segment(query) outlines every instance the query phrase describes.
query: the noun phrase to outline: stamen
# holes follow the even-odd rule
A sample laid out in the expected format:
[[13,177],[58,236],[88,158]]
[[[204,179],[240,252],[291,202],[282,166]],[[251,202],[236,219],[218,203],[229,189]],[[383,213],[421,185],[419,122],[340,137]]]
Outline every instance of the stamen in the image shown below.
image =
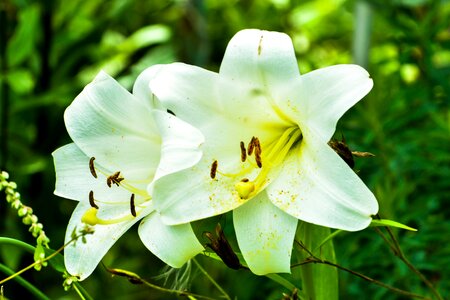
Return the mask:
[[96,209],[99,209],[98,205],[96,204],[94,199],[94,195],[93,191],[90,191],[89,194],[89,202],[91,206],[92,207]]
[[255,145],[254,144],[256,137],[255,139],[254,135],[249,143],[247,153],[249,156],[252,155],[253,151]]
[[262,151],[260,143],[258,138],[255,138],[255,143],[254,141],[255,147],[255,160],[259,168],[262,168],[262,162],[261,155]]
[[245,162],[246,160],[247,154],[244,143],[243,141],[240,142],[241,156],[241,162]]
[[131,215],[132,213],[133,217],[136,217],[137,216],[135,206],[134,197],[135,199],[135,194],[132,194],[130,200],[130,205]]
[[212,163],[210,173],[210,177],[213,179],[215,179],[218,165],[218,161],[216,160]]
[[89,163],[89,168],[91,173],[94,178],[97,178],[97,175],[95,170],[94,163],[95,157],[91,157]]
[[107,186],[111,188],[112,183],[117,184],[115,185],[119,186],[120,182],[125,179],[122,177],[120,177],[120,171],[117,171],[112,175],[107,178]]

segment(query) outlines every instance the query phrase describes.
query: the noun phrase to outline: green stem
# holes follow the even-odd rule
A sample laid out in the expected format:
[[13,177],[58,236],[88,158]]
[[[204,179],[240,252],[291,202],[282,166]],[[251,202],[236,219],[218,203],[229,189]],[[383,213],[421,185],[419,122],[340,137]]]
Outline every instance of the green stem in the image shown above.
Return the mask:
[[353,61],[357,64],[367,68],[370,48],[370,41],[372,25],[372,16],[373,14],[371,5],[367,1],[363,0],[356,1],[355,12],[355,20],[353,46]]
[[196,264],[197,267],[208,279],[223,295],[225,299],[231,300],[230,296],[229,296],[223,288],[210,276],[196,260],[195,258],[191,260]]
[[[296,289],[300,291],[301,290],[292,283],[283,277],[278,274],[274,273],[270,274],[267,274],[264,276],[279,284],[284,287],[290,291],[292,291]],[[301,295],[300,298],[302,298]]]
[[34,253],[35,249],[35,247],[29,244],[16,239],[4,237],[0,237],[0,244],[7,244],[16,246],[20,248],[22,248],[31,253]]
[[[22,241],[11,238],[4,237],[0,237],[0,244],[7,244],[16,246],[34,254],[35,247]],[[78,282],[74,283],[75,291],[79,294],[81,299],[94,300],[82,286]],[[20,280],[16,278],[22,278],[18,275],[33,267],[37,262],[36,262],[23,269],[18,272],[13,272],[9,274],[10,276],[0,282],[1,283],[5,282],[10,279]],[[46,258],[45,261],[49,260],[64,249],[65,246],[73,241],[72,239],[65,245]],[[47,299],[49,298],[44,298]]]
[[[35,298],[35,299],[44,300],[48,300],[51,298],[49,298],[42,292],[37,288],[29,282],[21,277],[22,276],[16,276],[14,279],[21,285],[31,293]],[[12,270],[6,266],[2,264],[0,264],[0,271],[1,271],[7,275],[12,275],[16,272]]]
[[440,300],[444,299],[439,292],[427,278],[410,262],[403,252],[397,239],[389,227],[385,227],[391,239],[392,243],[387,239],[380,229],[376,228],[375,229],[377,232],[390,247],[395,256],[396,256],[414,273],[425,283],[432,293],[436,299]]
[[292,265],[291,268],[293,268],[310,264],[321,264],[328,265],[347,272],[351,274],[361,278],[369,282],[390,290],[396,293],[413,298],[424,299],[431,300],[424,296],[396,288],[379,281],[371,278],[365,275],[344,267],[332,262],[325,260],[320,259],[314,256],[311,256],[302,262]]

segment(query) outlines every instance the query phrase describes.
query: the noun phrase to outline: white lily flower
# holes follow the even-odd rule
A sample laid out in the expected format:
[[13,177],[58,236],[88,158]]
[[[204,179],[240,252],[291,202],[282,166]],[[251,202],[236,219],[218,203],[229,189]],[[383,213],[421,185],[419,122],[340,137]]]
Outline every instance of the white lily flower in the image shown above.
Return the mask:
[[[205,137],[205,143],[201,145],[203,156],[195,166],[167,175],[158,170],[152,188],[155,208],[161,213],[163,221],[168,224],[181,224],[216,215],[232,210],[235,229],[240,249],[251,270],[256,274],[265,274],[273,272],[289,272],[291,251],[298,220],[329,227],[353,231],[364,229],[370,224],[372,215],[378,211],[378,205],[374,196],[361,180],[327,144],[334,132],[339,118],[372,89],[373,83],[366,71],[357,65],[337,65],[300,75],[291,39],[286,34],[256,30],[243,30],[236,34],[228,46],[218,74],[197,67],[179,63],[163,66],[154,78],[148,78],[149,86],[163,106],[175,113],[179,118],[199,129]],[[171,160],[161,159],[161,169],[183,162],[171,154]],[[166,131],[172,131],[169,124]]]
[[[74,143],[61,147],[53,153],[56,172],[56,182],[55,195],[79,201],[68,225],[65,240],[70,242],[73,230],[84,222],[94,226],[94,233],[85,236],[87,242],[78,241],[70,244],[64,249],[65,266],[70,274],[79,276],[81,280],[89,276],[102,258],[120,236],[141,219],[139,227],[139,236],[147,248],[171,267],[180,267],[188,260],[205,249],[197,239],[189,224],[169,226],[162,223],[159,215],[154,209],[147,187],[152,181],[161,156],[161,142],[156,123],[171,124],[181,135],[172,137],[170,141],[174,148],[179,146],[191,151],[192,161],[186,161],[186,167],[195,164],[201,156],[197,146],[203,142],[203,136],[191,126],[167,113],[153,109],[149,100],[151,94],[141,81],[137,80],[132,94],[104,72],[100,72],[94,80],[81,92],[67,109],[64,116],[67,129]],[[148,68],[145,77],[152,77],[158,67]],[[190,136],[189,142],[184,140],[183,136]]]

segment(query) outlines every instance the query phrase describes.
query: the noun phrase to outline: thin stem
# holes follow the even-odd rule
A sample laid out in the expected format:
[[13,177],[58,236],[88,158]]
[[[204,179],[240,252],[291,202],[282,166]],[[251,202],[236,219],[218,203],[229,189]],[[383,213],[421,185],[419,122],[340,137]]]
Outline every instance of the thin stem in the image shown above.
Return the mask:
[[423,299],[431,299],[424,296],[413,293],[393,287],[384,283],[369,277],[363,274],[354,271],[334,263],[326,260],[322,260],[316,257],[311,257],[300,263],[292,265],[291,268],[292,268],[312,263],[317,263],[329,265],[341,270],[345,271],[351,274],[361,278],[372,283],[395,292],[412,298]]
[[[8,277],[0,281],[0,285],[12,279],[26,271],[30,269],[39,264],[41,264],[51,259],[61,252],[65,247],[83,235],[79,235],[77,236],[76,236],[58,249],[55,252],[41,260],[36,261],[33,263],[24,268]],[[0,242],[3,239],[10,242],[11,244],[20,245],[23,247],[26,245],[31,246],[23,242],[8,238],[0,238]],[[33,246],[33,250],[34,252],[34,248]],[[30,247],[25,247],[28,248]]]
[[83,295],[81,291],[80,291],[76,285],[73,286],[73,287],[76,292],[82,300],[86,300],[86,299]]
[[114,275],[116,275],[127,278],[127,279],[134,284],[143,284],[149,287],[159,291],[177,295],[178,296],[184,296],[195,299],[195,298],[209,300],[215,300],[212,298],[205,296],[184,291],[172,289],[164,288],[157,285],[151,283],[142,278],[138,275],[134,273],[124,270],[116,269],[112,269],[105,267],[107,271]]
[[[15,276],[15,280],[32,294],[36,299],[44,300],[48,300],[51,298],[49,298],[41,291],[29,282],[20,276]],[[8,275],[11,275],[15,273],[15,272],[6,266],[2,264],[0,264],[0,271]]]
[[226,293],[226,292],[204,269],[197,261],[194,257],[192,260],[200,271],[204,274],[204,276],[208,278],[208,279],[223,295],[225,299],[231,300],[230,296]]
[[64,249],[65,246],[63,246],[55,252],[49,256],[42,260],[35,261],[35,262],[20,270],[6,278],[0,281],[0,285],[12,279],[13,279],[21,274],[37,265],[49,260],[55,256]]
[[389,235],[392,242],[388,241],[382,232],[378,228],[374,228],[387,243],[394,254],[396,256],[407,265],[407,267],[421,279],[428,287],[436,299],[443,300],[442,296],[440,294],[430,281],[411,263],[407,258],[403,252],[397,239],[389,227],[385,227]]

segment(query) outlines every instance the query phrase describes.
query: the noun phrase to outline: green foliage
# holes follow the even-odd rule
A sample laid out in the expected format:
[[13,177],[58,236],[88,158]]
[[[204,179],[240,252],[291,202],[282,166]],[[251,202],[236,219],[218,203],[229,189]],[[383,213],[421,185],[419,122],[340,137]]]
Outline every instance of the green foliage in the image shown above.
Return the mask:
[[[8,171],[21,188],[22,198],[27,199],[45,227],[54,249],[63,244],[64,232],[74,206],[73,202],[53,196],[54,172],[50,152],[69,141],[62,119],[64,109],[100,69],[105,69],[130,89],[137,74],[152,64],[180,61],[218,70],[227,42],[236,31],[245,28],[258,28],[285,32],[293,38],[301,73],[333,64],[357,62],[365,64],[375,83],[374,89],[363,101],[345,115],[337,130],[336,136],[339,140],[343,133],[351,150],[369,151],[375,154],[374,158],[356,158],[356,171],[376,195],[380,204],[380,216],[416,228],[418,232],[394,231],[405,254],[413,264],[435,284],[444,296],[450,293],[450,258],[450,247],[446,246],[450,230],[450,210],[446,203],[450,190],[450,49],[450,34],[448,28],[450,5],[448,1],[404,0],[393,1],[379,0],[367,1],[362,11],[356,7],[363,1],[328,0],[323,1],[271,0],[222,1],[214,0],[171,1],[167,0],[144,1],[122,0],[100,1],[81,1],[8,0],[0,2],[0,169]],[[388,247],[372,228],[358,233],[341,233],[333,238],[339,264],[396,287],[431,297],[430,290],[393,255]],[[267,278],[258,278],[243,270],[234,271],[207,257],[201,257],[197,260],[233,299],[278,299],[291,292]],[[163,266],[140,242],[136,233],[131,230],[113,248],[103,261],[106,266],[130,270],[148,279],[159,274]],[[113,299],[160,299],[169,296],[109,275],[100,265],[96,272],[82,284],[94,298],[107,297]],[[340,298],[345,299],[403,299],[397,294],[340,271]],[[62,286],[60,257],[53,263],[58,271],[47,268],[42,272],[29,272],[26,279],[42,289],[49,298],[78,299],[74,290],[66,294]],[[16,212],[8,208],[5,201],[0,201],[0,236],[6,236],[35,244],[35,240],[18,221]],[[29,257],[20,252],[8,251],[0,244],[0,261],[16,271],[27,264]],[[195,293],[220,296],[212,284],[199,275],[193,277],[191,288]],[[4,287],[4,296],[10,298],[29,298],[31,294],[9,282]]]

